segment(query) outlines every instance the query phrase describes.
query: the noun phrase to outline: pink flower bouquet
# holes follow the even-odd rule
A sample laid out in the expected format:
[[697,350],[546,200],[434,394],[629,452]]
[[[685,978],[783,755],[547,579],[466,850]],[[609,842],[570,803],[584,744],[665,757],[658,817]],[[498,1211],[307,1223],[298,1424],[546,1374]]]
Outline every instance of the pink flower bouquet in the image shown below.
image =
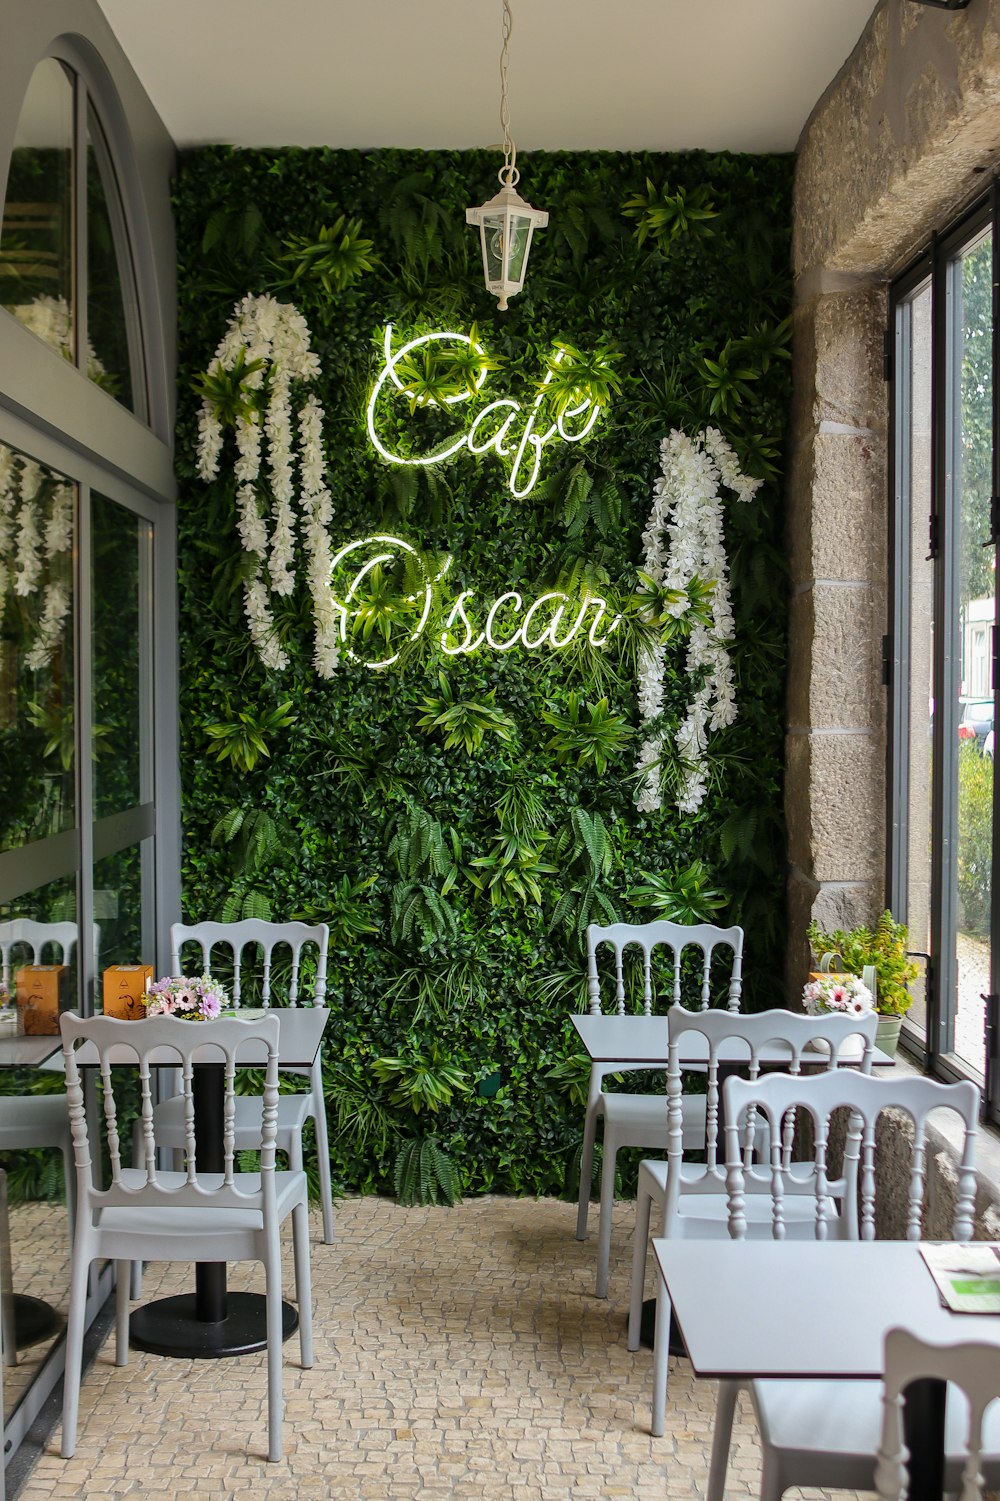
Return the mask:
[[199,977],[165,977],[151,984],[147,995],[146,1016],[172,1015],[184,1020],[212,1020],[219,1016],[222,1010],[231,1004],[225,988],[206,974]]
[[874,1000],[871,990],[857,977],[830,974],[810,981],[804,988],[803,1001],[806,1012],[811,1015],[838,1013],[859,1017],[870,1014],[874,1009]]

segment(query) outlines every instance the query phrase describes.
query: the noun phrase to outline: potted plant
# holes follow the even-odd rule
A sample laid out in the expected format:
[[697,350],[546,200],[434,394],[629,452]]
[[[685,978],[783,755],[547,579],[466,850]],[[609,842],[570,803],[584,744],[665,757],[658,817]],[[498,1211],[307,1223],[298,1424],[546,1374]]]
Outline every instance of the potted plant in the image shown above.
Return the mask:
[[822,969],[843,971],[861,978],[874,993],[876,1009],[880,1018],[875,1044],[885,1053],[894,1056],[904,1015],[912,1004],[912,997],[907,986],[919,973],[917,965],[907,956],[907,925],[895,921],[887,909],[872,928],[859,926],[848,931],[838,929],[828,933],[821,931],[816,922],[809,924],[807,936]]

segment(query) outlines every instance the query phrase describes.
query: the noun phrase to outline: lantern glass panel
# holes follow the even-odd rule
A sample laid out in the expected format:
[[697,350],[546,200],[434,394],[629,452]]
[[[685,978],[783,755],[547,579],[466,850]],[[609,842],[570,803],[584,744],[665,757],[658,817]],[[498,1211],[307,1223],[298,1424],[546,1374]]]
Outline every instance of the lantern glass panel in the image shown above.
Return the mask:
[[497,283],[504,281],[506,273],[504,261],[504,233],[506,215],[502,212],[485,215],[483,221],[483,242],[487,281]]
[[512,215],[510,221],[510,242],[507,275],[510,281],[519,283],[523,281],[526,255],[531,233],[531,220],[526,216]]

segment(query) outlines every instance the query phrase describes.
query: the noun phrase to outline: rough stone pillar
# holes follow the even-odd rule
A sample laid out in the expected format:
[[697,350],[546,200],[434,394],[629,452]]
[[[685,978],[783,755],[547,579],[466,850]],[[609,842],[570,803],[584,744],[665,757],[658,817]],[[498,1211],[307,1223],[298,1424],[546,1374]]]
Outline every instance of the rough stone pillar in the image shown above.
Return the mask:
[[811,916],[827,927],[874,920],[885,900],[886,838],[885,691],[881,685],[881,644],[887,625],[887,402],[881,367],[887,284],[920,247],[982,189],[1000,159],[1000,0],[977,0],[967,9],[953,13],[902,0],[881,0],[852,55],[814,110],[799,143],[795,191],[793,257],[797,293],[788,503],[792,598],[790,618],[786,806],[789,834],[789,994],[794,994],[806,970],[805,930]]
[[869,919],[880,900],[885,864],[884,761],[884,690],[881,685],[881,637],[885,630],[886,529],[885,398],[881,356],[886,301],[883,284],[850,275],[823,273],[800,278],[794,330],[794,401],[788,503],[791,586],[785,804],[789,838],[790,994],[800,985],[808,964],[804,932],[811,916],[827,927],[850,926]]

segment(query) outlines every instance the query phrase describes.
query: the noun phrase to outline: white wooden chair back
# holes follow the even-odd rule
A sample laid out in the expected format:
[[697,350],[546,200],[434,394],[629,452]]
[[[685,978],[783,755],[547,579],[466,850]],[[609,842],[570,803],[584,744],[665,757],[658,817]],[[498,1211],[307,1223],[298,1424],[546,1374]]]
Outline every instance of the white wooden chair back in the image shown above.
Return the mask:
[[[868,1241],[875,1238],[875,1153],[877,1120],[885,1109],[901,1110],[912,1119],[914,1134],[907,1202],[906,1240],[920,1240],[926,1172],[927,1118],[932,1111],[947,1107],[958,1115],[965,1129],[953,1223],[954,1239],[971,1240],[976,1183],[973,1158],[981,1093],[971,1081],[944,1084],[920,1077],[874,1078],[847,1069],[800,1079],[773,1073],[751,1081],[729,1078],[722,1087],[726,1120],[727,1191],[729,1195],[730,1233],[735,1239],[745,1238],[744,1196],[747,1189],[770,1192],[772,1199],[772,1232],[776,1240],[785,1237],[784,1199],[788,1192],[802,1193],[802,1183],[790,1179],[787,1121],[801,1110],[811,1121],[814,1135],[816,1238],[825,1239],[830,1228],[830,1195],[842,1196],[852,1235]],[[749,1165],[743,1150],[743,1117],[748,1110],[766,1121],[770,1132],[770,1166]],[[831,1117],[844,1108],[851,1111],[844,1146],[843,1180],[846,1192],[826,1179]]]
[[[275,1215],[274,1165],[278,1097],[279,1017],[223,1018],[193,1023],[169,1016],[130,1021],[104,1017],[80,1018],[70,1012],[59,1017],[66,1070],[66,1088],[76,1164],[79,1216],[110,1207],[201,1206],[210,1201],[217,1208],[261,1209],[267,1219]],[[240,1049],[252,1041],[264,1044],[266,1053],[259,1177],[236,1174],[234,1136],[236,1059]],[[177,1068],[184,1105],[186,1180],[177,1186],[175,1174],[165,1181],[156,1167],[157,1147],[154,1134],[151,1054],[159,1049],[160,1061]],[[199,1172],[196,1162],[193,1068],[206,1062],[224,1065],[223,1141],[223,1172]],[[95,1183],[77,1049],[84,1041],[93,1043],[98,1052],[111,1175],[111,1184],[102,1190]],[[138,1063],[143,1167],[123,1164],[119,1136],[114,1067],[123,1064]],[[255,1187],[238,1187],[240,1176]],[[118,1074],[122,1083],[131,1069]],[[127,1152],[131,1159],[131,1132]]]
[[[813,1017],[778,1009],[752,1014],[713,1010],[695,1013],[674,1005],[667,1014],[668,1036],[667,1104],[668,1132],[665,1225],[677,1214],[681,1193],[726,1193],[728,1180],[725,1147],[720,1151],[720,1067],[733,1064],[747,1068],[753,1081],[760,1077],[762,1049],[777,1047],[782,1054],[781,1065],[794,1080],[804,1066],[820,1068],[838,1076],[845,1059],[866,1072],[870,1070],[878,1016],[852,1017],[835,1014]],[[685,1041],[693,1033],[700,1034],[707,1042],[705,1164],[684,1163],[683,1152],[682,1058],[692,1053]],[[729,1113],[729,1085],[742,1081],[730,1079],[725,1082],[728,1149],[737,1153],[749,1173],[752,1165],[757,1123],[753,1112],[747,1109],[735,1137],[736,1121]],[[792,1158],[792,1127],[782,1119],[778,1145],[783,1160]],[[752,1184],[753,1191],[766,1191],[770,1180]],[[781,1073],[767,1078],[784,1078]]]
[[732,961],[727,1000],[728,1011],[738,1012],[741,998],[744,933],[740,926],[723,929],[708,924],[686,925],[661,920],[643,924],[619,923],[607,926],[590,924],[586,930],[588,1009],[590,1014],[598,1016],[602,1012],[600,982],[597,964],[597,950],[603,944],[610,945],[614,952],[615,976],[615,1009],[619,1015],[625,1014],[624,954],[627,948],[635,946],[641,950],[643,963],[643,1011],[646,1016],[653,1014],[654,1000],[651,955],[655,947],[668,948],[672,955],[672,980],[670,1000],[674,1005],[681,1002],[681,961],[685,948],[694,947],[702,951],[702,975],[699,1005],[703,1011],[710,1007],[710,976],[713,954],[718,947],[732,950]]
[[233,964],[232,1000],[235,1007],[240,1005],[242,956],[245,949],[258,946],[263,953],[262,1003],[265,1008],[270,1007],[272,955],[276,947],[287,946],[291,951],[291,974],[288,993],[288,1005],[298,1005],[298,982],[302,949],[309,943],[316,943],[318,950],[317,965],[312,994],[313,1003],[319,1007],[325,1004],[329,928],[327,924],[310,925],[298,922],[271,923],[254,918],[232,923],[206,921],[191,925],[176,923],[171,926],[171,973],[176,976],[183,975],[182,950],[186,943],[197,943],[201,952],[201,972],[211,973],[212,951],[218,944],[229,950]]
[[[31,954],[30,964],[54,963],[71,964],[78,933],[76,921],[42,922],[27,918],[13,918],[0,923],[0,963],[3,983],[8,986],[11,982],[12,952],[17,946],[27,948]],[[93,924],[95,972],[98,967],[100,932],[98,925]],[[45,948],[55,946],[58,950],[58,957],[45,957]]]
[[887,1331],[884,1348],[883,1419],[875,1472],[875,1484],[880,1501],[904,1501],[908,1493],[907,1455],[903,1434],[903,1396],[910,1381],[929,1378],[945,1381],[960,1389],[969,1404],[969,1426],[959,1501],[975,1501],[985,1493],[982,1466],[984,1416],[991,1403],[1000,1397],[1000,1349],[995,1345],[971,1342],[946,1346],[930,1345],[907,1329],[898,1328]]

